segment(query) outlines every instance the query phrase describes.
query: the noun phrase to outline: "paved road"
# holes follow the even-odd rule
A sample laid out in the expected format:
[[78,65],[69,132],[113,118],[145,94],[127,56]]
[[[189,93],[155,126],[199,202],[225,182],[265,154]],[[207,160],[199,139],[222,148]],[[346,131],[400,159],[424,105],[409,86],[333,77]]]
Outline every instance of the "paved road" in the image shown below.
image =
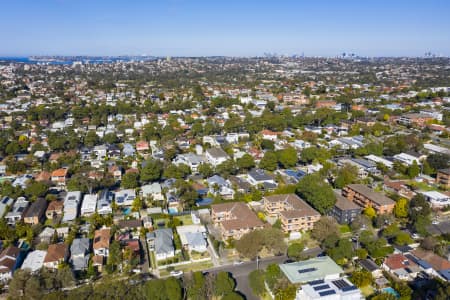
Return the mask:
[[[223,271],[231,273],[235,279],[237,283],[237,290],[245,296],[247,300],[258,300],[259,298],[253,294],[249,285],[248,279],[248,275],[251,271],[256,270],[256,261],[246,262],[239,265],[229,265],[212,268],[204,271],[213,273]],[[274,263],[278,264],[283,262],[288,258],[285,256],[278,256],[266,258],[259,260],[259,269],[265,269],[269,265]]]

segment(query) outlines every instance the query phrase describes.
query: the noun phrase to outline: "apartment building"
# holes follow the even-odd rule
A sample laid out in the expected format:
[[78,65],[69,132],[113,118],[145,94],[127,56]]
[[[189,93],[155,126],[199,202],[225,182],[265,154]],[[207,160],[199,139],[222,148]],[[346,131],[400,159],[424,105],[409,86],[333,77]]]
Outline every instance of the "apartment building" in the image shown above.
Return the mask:
[[376,192],[367,186],[362,184],[350,184],[343,188],[342,195],[348,199],[348,200],[352,201],[358,205],[363,208],[369,207],[373,207],[378,214],[391,213],[395,206],[395,202],[381,193]]
[[216,204],[211,206],[211,219],[214,225],[216,225],[221,231],[222,238],[225,240],[232,238],[238,240],[245,234],[256,229],[262,229],[264,226],[263,222],[261,221],[247,205],[241,202],[232,202],[230,203]]
[[440,169],[442,170],[438,170],[437,174],[436,183],[445,187],[450,187],[450,169]]
[[320,214],[303,200],[295,194],[285,194],[283,195],[273,195],[264,197],[264,210],[268,216],[280,218],[282,225],[282,229],[286,232],[300,231],[309,230],[313,228],[314,223],[320,219]]

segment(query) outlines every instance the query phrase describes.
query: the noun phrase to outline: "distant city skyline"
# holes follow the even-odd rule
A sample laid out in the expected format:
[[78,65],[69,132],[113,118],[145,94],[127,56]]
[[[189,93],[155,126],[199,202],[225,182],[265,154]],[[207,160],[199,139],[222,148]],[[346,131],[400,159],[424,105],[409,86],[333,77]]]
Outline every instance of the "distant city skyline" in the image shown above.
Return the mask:
[[447,15],[450,10],[450,2],[441,0],[419,1],[389,1],[385,0],[375,1],[322,1],[202,1],[175,0],[161,1],[128,1],[44,0],[40,1],[18,0],[4,1],[0,15],[0,24],[2,31],[0,38],[0,56],[61,55],[106,55],[199,56],[261,56],[265,53],[275,53],[279,55],[336,56],[343,52],[366,56],[422,56],[427,52],[450,57],[450,20]]

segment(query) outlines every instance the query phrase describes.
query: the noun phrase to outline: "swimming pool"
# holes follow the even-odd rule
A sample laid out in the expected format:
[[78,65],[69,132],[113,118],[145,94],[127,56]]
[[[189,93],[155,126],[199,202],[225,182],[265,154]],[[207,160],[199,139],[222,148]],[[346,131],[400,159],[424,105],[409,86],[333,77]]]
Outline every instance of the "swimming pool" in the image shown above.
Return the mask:
[[398,292],[396,290],[391,287],[387,287],[387,288],[382,289],[383,292],[388,293],[394,296],[398,299],[400,296]]
[[171,214],[177,214],[178,212],[177,208],[171,207],[169,208],[168,209],[168,213]]
[[126,209],[123,209],[122,213],[124,213],[122,214],[126,216],[129,215],[131,212],[131,208],[125,208]]

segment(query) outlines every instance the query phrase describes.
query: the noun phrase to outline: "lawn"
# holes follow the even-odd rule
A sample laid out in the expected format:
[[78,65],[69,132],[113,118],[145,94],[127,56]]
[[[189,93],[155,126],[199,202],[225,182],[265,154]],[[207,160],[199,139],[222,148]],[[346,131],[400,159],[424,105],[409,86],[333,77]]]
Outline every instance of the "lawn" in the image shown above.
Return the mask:
[[[198,271],[202,271],[213,267],[213,263],[210,261],[206,261],[204,262],[194,263],[183,265],[179,265],[181,266],[174,267],[174,270],[180,270],[184,272],[188,272],[192,271],[193,272]],[[161,277],[169,275],[170,273],[171,272],[166,269],[160,269],[160,275]]]
[[372,286],[368,285],[369,286],[361,287],[360,289],[364,297],[367,297],[374,293],[374,288],[373,290]]
[[183,225],[191,225],[193,224],[191,215],[183,215],[181,216],[180,216],[175,217],[181,221]]

